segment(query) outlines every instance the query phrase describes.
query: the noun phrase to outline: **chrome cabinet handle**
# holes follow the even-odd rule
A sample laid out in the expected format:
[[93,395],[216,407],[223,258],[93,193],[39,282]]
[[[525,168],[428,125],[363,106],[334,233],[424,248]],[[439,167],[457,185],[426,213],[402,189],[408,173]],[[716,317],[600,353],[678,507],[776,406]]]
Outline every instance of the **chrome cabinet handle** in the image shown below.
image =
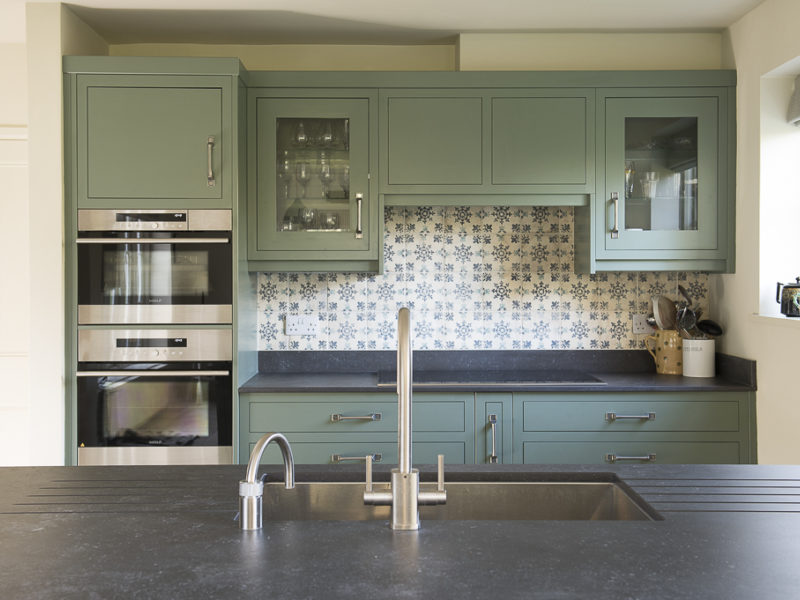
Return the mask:
[[363,201],[363,194],[356,194],[357,214],[357,224],[355,234],[355,239],[362,239],[363,237],[362,215]]
[[622,415],[612,412],[607,412],[605,415],[605,420],[609,422],[613,422],[617,420],[644,420],[651,421],[655,420],[656,416],[655,412],[650,412],[645,414],[637,415]]
[[491,427],[491,454],[489,457],[489,463],[493,464],[498,463],[498,457],[496,451],[496,438],[497,416],[496,414],[489,414],[488,417],[488,421]]
[[215,136],[209,136],[207,140],[207,183],[208,187],[214,187],[216,182],[215,177],[213,171],[213,151],[215,144]]
[[231,372],[224,370],[209,370],[205,371],[199,370],[193,370],[181,371],[175,370],[171,371],[167,370],[111,370],[107,371],[76,371],[76,377],[165,377],[178,376],[182,377],[189,376],[229,376]]
[[609,463],[614,463],[620,461],[634,461],[651,462],[655,462],[656,458],[656,454],[655,453],[639,456],[629,456],[613,454],[605,454],[605,461]]
[[610,233],[612,239],[619,239],[619,196],[618,192],[611,192],[611,200],[614,204],[614,224],[612,229]]
[[382,454],[378,453],[374,453],[369,455],[363,456],[346,456],[338,454],[331,454],[331,462],[337,463],[347,461],[367,461],[368,457],[372,462],[382,462]]
[[226,244],[230,242],[229,237],[217,237],[213,238],[77,238],[76,244],[125,244],[129,245],[148,244],[213,244],[217,243],[222,244]]
[[336,413],[338,414],[331,414],[331,422],[337,422],[349,420],[374,421],[382,421],[382,413],[374,413],[362,416],[346,416]]

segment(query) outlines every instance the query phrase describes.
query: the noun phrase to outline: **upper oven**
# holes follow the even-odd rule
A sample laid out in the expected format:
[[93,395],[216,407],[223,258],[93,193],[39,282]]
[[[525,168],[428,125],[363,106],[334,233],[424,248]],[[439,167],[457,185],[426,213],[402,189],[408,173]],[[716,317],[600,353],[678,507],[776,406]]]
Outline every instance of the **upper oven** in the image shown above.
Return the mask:
[[77,266],[78,324],[155,324],[159,323],[206,324],[231,323],[233,287],[232,268],[232,234],[230,210],[92,210],[78,210]]

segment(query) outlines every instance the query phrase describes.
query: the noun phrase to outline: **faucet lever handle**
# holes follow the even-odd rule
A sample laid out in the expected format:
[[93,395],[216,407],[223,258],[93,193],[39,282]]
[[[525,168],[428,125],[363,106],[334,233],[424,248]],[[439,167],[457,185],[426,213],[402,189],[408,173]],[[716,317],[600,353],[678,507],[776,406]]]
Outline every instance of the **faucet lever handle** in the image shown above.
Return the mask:
[[445,490],[444,485],[444,455],[440,453],[437,457],[437,491],[442,492]]
[[372,455],[366,455],[365,467],[366,469],[366,485],[365,492],[373,492],[372,464],[373,459]]

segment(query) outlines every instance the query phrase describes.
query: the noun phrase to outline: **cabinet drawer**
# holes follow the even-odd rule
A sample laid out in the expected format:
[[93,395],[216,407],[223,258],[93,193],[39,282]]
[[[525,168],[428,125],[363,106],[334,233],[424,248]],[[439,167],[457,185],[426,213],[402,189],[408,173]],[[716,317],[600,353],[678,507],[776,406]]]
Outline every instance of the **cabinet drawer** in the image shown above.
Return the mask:
[[525,401],[523,405],[523,431],[697,431],[736,431],[740,430],[739,413],[738,401],[665,401],[653,400],[621,401],[610,398],[603,401]]
[[[335,455],[341,457],[338,464],[363,464],[365,456],[369,454],[381,454],[381,460],[377,463],[395,465],[398,460],[396,439],[377,442],[353,442],[344,440],[340,442],[291,442],[292,451],[296,464],[331,464]],[[446,464],[465,464],[467,460],[467,445],[463,442],[452,441],[448,442],[414,442],[412,452],[414,464],[436,464],[438,454],[444,454]],[[283,464],[279,447],[271,444],[265,451],[262,457],[261,464]],[[248,447],[251,453],[256,441],[252,441]],[[249,456],[240,458],[241,462],[246,462]],[[343,459],[358,457],[358,460],[343,460]]]
[[[526,464],[548,463],[565,464],[609,464],[614,462],[608,455],[616,455],[616,464],[642,464],[649,463],[672,464],[735,464],[740,462],[739,442],[645,442],[611,441],[582,442],[572,441],[531,441],[522,443],[523,451],[522,462]],[[625,460],[625,457],[644,457],[640,460]]]
[[[249,403],[249,432],[279,431],[283,432],[326,433],[349,432],[369,433],[376,432],[397,433],[397,402],[334,402],[287,402]],[[464,401],[416,401],[413,407],[412,415],[414,432],[465,432],[467,408]],[[375,419],[350,419],[346,417],[367,417],[371,415],[381,415]],[[338,415],[335,421],[332,415]]]

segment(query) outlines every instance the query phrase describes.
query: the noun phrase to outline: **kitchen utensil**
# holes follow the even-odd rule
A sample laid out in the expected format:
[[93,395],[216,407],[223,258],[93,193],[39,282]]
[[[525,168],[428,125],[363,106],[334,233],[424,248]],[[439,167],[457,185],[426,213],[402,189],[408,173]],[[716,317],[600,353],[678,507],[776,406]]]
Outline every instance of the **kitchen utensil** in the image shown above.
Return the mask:
[[691,307],[693,305],[693,301],[692,299],[688,294],[686,290],[683,286],[679,284],[678,287],[679,292],[683,296],[687,303],[687,306]]
[[709,319],[705,319],[697,322],[697,328],[703,333],[710,336],[715,337],[722,335],[723,330],[719,324],[714,321]]
[[[655,361],[657,374],[671,374],[678,375],[682,374],[683,348],[684,341],[676,330],[658,330],[654,335],[645,337],[644,345]],[[650,347],[652,342],[653,348]]]
[[676,327],[676,307],[674,302],[665,296],[661,295],[653,297],[653,305],[654,317],[659,328],[663,330],[674,330]]
[[781,313],[788,317],[800,317],[800,277],[796,277],[796,283],[783,284],[779,282],[777,283],[776,300],[781,306]]
[[677,325],[678,329],[682,329],[688,331],[694,328],[697,321],[695,313],[692,309],[687,306],[683,306],[677,313]]
[[653,314],[649,314],[646,319],[646,323],[652,328],[654,329],[658,328],[658,325]]

